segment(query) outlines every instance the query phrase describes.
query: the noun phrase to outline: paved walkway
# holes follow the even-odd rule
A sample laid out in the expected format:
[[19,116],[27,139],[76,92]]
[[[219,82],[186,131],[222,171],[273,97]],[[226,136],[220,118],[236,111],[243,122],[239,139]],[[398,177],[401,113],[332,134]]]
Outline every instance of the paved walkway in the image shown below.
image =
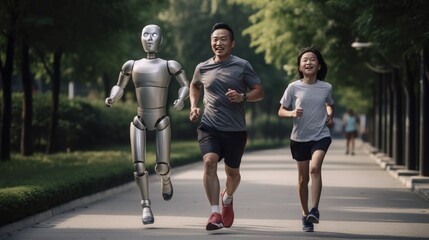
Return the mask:
[[[134,183],[127,184],[110,194],[97,194],[103,198],[93,203],[85,204],[85,199],[76,201],[76,205],[83,204],[74,209],[52,217],[30,227],[2,235],[3,239],[12,240],[32,239],[37,240],[101,239],[106,240],[117,239],[138,240],[161,239],[186,240],[201,239],[261,239],[265,240],[278,239],[422,239],[429,238],[429,201],[412,191],[386,171],[362,149],[358,149],[355,156],[344,155],[344,140],[334,140],[323,165],[323,182],[324,186],[320,205],[321,221],[312,233],[301,232],[300,209],[296,186],[297,175],[295,163],[291,158],[288,148],[252,152],[245,154],[242,166],[242,182],[234,197],[236,219],[232,228],[206,232],[205,226],[210,210],[202,185],[202,164],[197,163],[175,169],[172,174],[175,191],[173,200],[166,202],[161,199],[159,176],[152,176],[150,185],[155,223],[151,225],[141,225],[139,195]],[[222,164],[219,172],[222,186],[225,181]]]

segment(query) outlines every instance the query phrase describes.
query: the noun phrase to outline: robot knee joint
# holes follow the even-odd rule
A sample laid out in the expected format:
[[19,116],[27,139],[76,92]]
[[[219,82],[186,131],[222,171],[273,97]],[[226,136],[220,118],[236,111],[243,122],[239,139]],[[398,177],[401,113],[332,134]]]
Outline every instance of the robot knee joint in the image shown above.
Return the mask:
[[158,175],[162,176],[166,175],[170,172],[170,168],[169,164],[165,163],[157,163],[157,165],[155,167],[155,171]]
[[143,162],[135,162],[134,164],[135,172],[137,176],[141,176],[145,175],[146,171],[145,166]]

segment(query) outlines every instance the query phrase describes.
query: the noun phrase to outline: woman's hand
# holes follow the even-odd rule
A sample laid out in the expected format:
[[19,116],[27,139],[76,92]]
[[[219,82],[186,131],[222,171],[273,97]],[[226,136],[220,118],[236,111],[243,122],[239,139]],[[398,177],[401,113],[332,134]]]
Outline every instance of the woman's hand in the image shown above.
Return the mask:
[[327,115],[326,125],[330,128],[334,126],[334,124],[333,117],[329,115]]

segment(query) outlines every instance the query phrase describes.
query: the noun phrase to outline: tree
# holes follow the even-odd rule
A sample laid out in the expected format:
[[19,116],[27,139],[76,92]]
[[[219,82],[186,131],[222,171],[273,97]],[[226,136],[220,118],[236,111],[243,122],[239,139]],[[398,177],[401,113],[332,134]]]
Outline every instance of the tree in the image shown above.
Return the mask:
[[[244,31],[251,37],[251,45],[256,47],[257,52],[264,53],[266,62],[273,63],[279,68],[284,66],[296,73],[294,62],[298,51],[302,47],[312,45],[321,49],[329,66],[328,80],[334,83],[336,88],[343,92],[352,92],[357,91],[362,94],[355,95],[369,100],[372,93],[368,87],[373,82],[373,78],[368,78],[368,70],[362,72],[364,60],[373,58],[378,54],[376,61],[386,62],[379,52],[358,52],[349,46],[357,37],[362,41],[372,41],[375,45],[374,49],[379,49],[393,63],[400,65],[403,61],[403,55],[422,43],[428,38],[428,25],[423,23],[428,22],[427,1],[418,0],[392,1],[380,0],[376,1],[306,0],[281,0],[277,1],[261,0],[229,0],[233,2],[249,6],[257,10],[250,18],[253,24]],[[345,102],[355,102],[363,100],[353,98]],[[367,102],[366,106],[370,106],[370,101]]]
[[27,156],[32,155],[33,151],[33,147],[32,130],[33,109],[32,102],[32,94],[33,88],[32,79],[30,71],[29,57],[29,47],[26,38],[22,38],[21,55],[21,75],[24,95],[23,100],[22,120],[21,143],[20,150],[22,155]]
[[10,135],[12,104],[12,76],[14,69],[15,48],[16,42],[16,37],[19,19],[19,13],[17,1],[12,0],[8,1],[0,1],[1,30],[4,37],[0,41],[2,48],[5,47],[5,52],[1,52],[0,64],[3,87],[3,96],[2,119],[0,159],[2,161],[6,161],[10,160]]
[[[77,1],[68,0],[62,1],[43,0],[37,1],[1,0],[0,5],[0,27],[2,31],[0,38],[0,58],[3,86],[1,159],[10,160],[11,95],[11,82],[14,64],[19,62],[21,76],[24,94],[23,105],[22,141],[21,152],[26,155],[32,152],[31,128],[32,116],[32,70],[30,66],[40,65],[34,56],[38,56],[39,62],[43,63],[46,73],[36,69],[37,74],[50,76],[52,91],[52,108],[47,153],[55,150],[55,134],[58,117],[59,96],[61,89],[61,79],[64,75],[62,69],[66,69],[69,75],[91,82],[99,76],[106,76],[110,75],[109,69],[120,69],[118,62],[123,60],[119,50],[130,49],[127,39],[132,38],[139,39],[136,29],[142,28],[141,22],[151,19],[157,12],[152,9],[165,3],[165,1],[149,1],[127,0],[115,1],[111,0],[105,1],[100,0],[90,1],[81,0]],[[15,48],[21,53],[15,61]]]
[[32,38],[37,32],[37,27],[46,23],[44,19],[34,18],[32,11],[30,11],[36,7],[33,2],[25,2],[20,5],[22,22],[20,25],[20,48],[17,49],[21,51],[20,58],[20,65],[21,79],[23,91],[22,113],[21,136],[20,153],[25,156],[33,155],[33,136],[32,132],[33,110],[33,103],[32,99],[33,91],[33,80],[30,67],[30,42],[33,42]]
[[[347,107],[358,107],[355,103],[364,101],[373,115],[377,133],[375,145],[390,156],[394,156],[398,164],[402,163],[402,146],[406,145],[405,161],[408,169],[418,169],[418,162],[415,153],[420,151],[420,162],[424,163],[425,156],[429,154],[423,151],[427,136],[419,130],[424,128],[422,117],[427,107],[423,84],[418,83],[426,80],[427,71],[426,51],[429,40],[429,11],[429,2],[422,0],[355,0],[351,1],[333,0],[303,0],[258,1],[232,0],[238,3],[251,6],[258,11],[250,17],[253,24],[245,32],[251,36],[253,46],[259,51],[264,53],[267,62],[273,62],[278,66],[293,59],[291,50],[298,49],[302,43],[318,45],[323,51],[329,66],[329,80],[335,82],[335,87],[341,91],[341,102],[354,104]],[[355,51],[350,47],[353,37],[372,44],[370,49]],[[367,68],[363,67],[364,61],[376,73],[369,76]],[[403,136],[400,129],[405,124],[405,136]],[[420,144],[415,144],[419,136],[420,134]],[[420,96],[416,91],[420,86]],[[275,37],[266,39],[266,35]],[[422,107],[418,107],[419,99]],[[426,165],[426,175],[429,171]]]
[[[61,84],[62,72],[61,68],[64,58],[78,59],[81,65],[87,64],[85,69],[97,69],[105,67],[97,63],[102,62],[103,56],[98,59],[94,58],[106,53],[111,49],[115,49],[111,36],[117,36],[128,23],[136,21],[137,17],[128,17],[130,12],[136,11],[134,16],[138,16],[138,9],[143,8],[144,4],[136,1],[105,1],[101,0],[91,1],[60,1],[45,0],[44,4],[38,3],[38,17],[52,19],[52,24],[43,26],[41,30],[44,34],[40,36],[38,50],[40,57],[45,64],[46,71],[51,76],[52,82],[52,104],[51,121],[47,149],[48,153],[55,150],[56,127],[58,120],[58,111],[59,95],[61,88]],[[79,68],[75,68],[75,76],[82,76],[81,72]],[[48,54],[52,54],[50,58]]]

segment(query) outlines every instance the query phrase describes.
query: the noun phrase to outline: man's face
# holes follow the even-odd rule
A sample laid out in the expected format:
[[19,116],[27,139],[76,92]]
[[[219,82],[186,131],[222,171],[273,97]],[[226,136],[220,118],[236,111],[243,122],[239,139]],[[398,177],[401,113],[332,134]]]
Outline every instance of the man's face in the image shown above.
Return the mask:
[[232,41],[228,30],[224,29],[217,29],[212,33],[211,38],[211,46],[213,51],[215,55],[218,60],[225,60],[231,54],[232,50],[232,49],[235,45],[235,41]]
[[161,30],[158,26],[154,25],[149,25],[145,27],[144,27],[142,31],[141,40],[144,50],[148,53],[153,53],[157,52],[162,41],[162,37]]

